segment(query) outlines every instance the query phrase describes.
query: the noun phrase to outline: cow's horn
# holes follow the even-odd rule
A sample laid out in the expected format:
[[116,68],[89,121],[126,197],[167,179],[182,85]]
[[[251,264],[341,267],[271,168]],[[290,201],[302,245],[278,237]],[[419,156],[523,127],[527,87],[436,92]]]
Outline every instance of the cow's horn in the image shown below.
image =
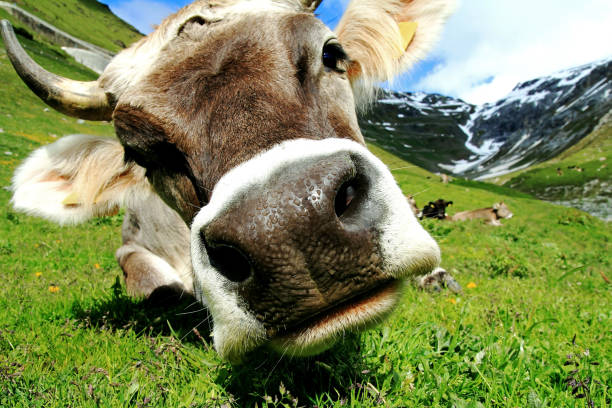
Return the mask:
[[323,0],[301,0],[302,3],[305,8],[312,11],[316,10],[316,9],[322,1]]
[[96,81],[84,82],[67,79],[46,71],[28,56],[17,39],[10,23],[3,19],[0,23],[2,37],[5,44],[7,53],[17,73],[31,90],[46,103],[60,112],[75,117],[91,120],[111,120],[113,108],[108,96]]

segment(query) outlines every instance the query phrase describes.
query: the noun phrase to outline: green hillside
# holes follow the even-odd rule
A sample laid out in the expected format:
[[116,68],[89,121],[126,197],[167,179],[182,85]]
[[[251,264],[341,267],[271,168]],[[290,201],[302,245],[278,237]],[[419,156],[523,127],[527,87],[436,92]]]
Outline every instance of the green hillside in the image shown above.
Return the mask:
[[[49,143],[63,135],[73,133],[86,133],[112,136],[114,132],[112,127],[109,123],[85,122],[59,114],[39,100],[18,77],[9,61],[4,48],[4,44],[0,46],[0,77],[3,81],[0,85],[0,127],[3,131],[0,135],[0,162],[5,172],[6,166],[13,166],[25,157],[26,153],[43,143]],[[50,71],[74,79],[87,81],[97,79],[97,74],[76,62],[61,49],[42,42],[30,39],[18,34],[19,41],[37,63]],[[18,32],[27,33],[27,29],[17,22],[3,10],[0,10],[0,18],[8,18],[16,27]]]
[[501,184],[533,195],[541,199],[552,201],[562,201],[576,207],[584,209],[605,219],[612,219],[612,118],[609,114],[592,133],[554,159],[544,162],[521,171],[505,175],[493,180],[496,184]]
[[[36,146],[48,143],[63,135],[73,133],[86,133],[112,136],[115,132],[109,123],[85,122],[59,114],[39,100],[27,87],[16,74],[6,55],[4,44],[0,44],[0,77],[2,81],[0,85],[0,127],[3,131],[0,135],[0,151],[5,153],[0,155],[0,162],[5,170],[7,165],[13,166],[25,157],[25,154]],[[26,27],[16,21],[0,8],[0,18],[5,18],[10,20],[16,28],[19,41],[37,63],[50,71],[77,80],[93,80],[97,79],[97,74],[85,67],[77,63],[60,48],[48,44],[31,35]]]
[[106,5],[94,0],[6,0],[9,2],[14,3],[62,30],[76,37],[114,52],[117,52],[141,38],[142,34],[136,29],[113,14]]
[[[429,294],[407,286],[401,305],[388,321],[360,336],[348,335],[335,348],[319,356],[299,360],[256,351],[246,365],[233,367],[219,360],[211,345],[208,317],[199,305],[190,302],[166,308],[127,296],[113,251],[121,244],[121,216],[97,219],[77,227],[61,227],[13,211],[8,188],[14,169],[31,151],[69,133],[84,133],[113,136],[111,124],[78,121],[50,111],[23,85],[10,66],[4,48],[0,47],[0,187],[0,258],[0,407],[128,406],[209,407],[417,407],[552,407],[585,406],[609,407],[611,403],[612,366],[611,231],[608,224],[579,211],[542,202],[522,192],[504,186],[461,180],[442,185],[437,177],[374,146],[370,147],[390,168],[404,192],[414,194],[420,205],[441,197],[455,202],[449,213],[505,201],[516,215],[497,229],[476,221],[457,223],[423,221],[426,228],[437,238],[443,253],[443,266],[453,273],[465,290],[459,295],[445,291]],[[53,72],[77,79],[93,79],[96,75],[75,63],[58,48],[20,37],[20,41],[38,62]]]

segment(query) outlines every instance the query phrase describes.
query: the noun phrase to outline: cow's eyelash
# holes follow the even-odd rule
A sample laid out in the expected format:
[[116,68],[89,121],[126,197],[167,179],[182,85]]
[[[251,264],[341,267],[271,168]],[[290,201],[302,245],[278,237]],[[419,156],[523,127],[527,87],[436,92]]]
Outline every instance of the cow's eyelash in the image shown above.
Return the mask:
[[181,35],[183,31],[184,31],[186,27],[192,24],[198,24],[202,26],[206,25],[207,23],[206,19],[200,16],[195,16],[190,18],[181,25],[177,32],[177,36]]
[[334,40],[329,40],[324,46],[322,52],[322,61],[324,66],[337,72],[342,73],[346,72],[347,67],[350,60],[347,54],[344,50],[342,46],[338,42]]
[[210,26],[220,22],[223,19],[219,18],[207,18],[200,16],[193,16],[184,22],[179,28],[177,32],[177,36],[180,36],[186,28],[195,24],[202,26]]

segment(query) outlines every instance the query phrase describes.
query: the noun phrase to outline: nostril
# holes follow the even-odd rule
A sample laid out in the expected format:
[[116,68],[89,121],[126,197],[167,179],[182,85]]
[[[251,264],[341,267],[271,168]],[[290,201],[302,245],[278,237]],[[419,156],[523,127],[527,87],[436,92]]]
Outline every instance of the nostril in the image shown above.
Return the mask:
[[335,202],[335,212],[337,217],[340,217],[348,210],[351,203],[355,198],[357,194],[357,185],[355,180],[350,180],[342,184],[336,195]]
[[209,244],[204,240],[210,264],[222,275],[233,282],[243,282],[251,276],[253,269],[250,261],[247,255],[240,249],[230,244],[222,243]]

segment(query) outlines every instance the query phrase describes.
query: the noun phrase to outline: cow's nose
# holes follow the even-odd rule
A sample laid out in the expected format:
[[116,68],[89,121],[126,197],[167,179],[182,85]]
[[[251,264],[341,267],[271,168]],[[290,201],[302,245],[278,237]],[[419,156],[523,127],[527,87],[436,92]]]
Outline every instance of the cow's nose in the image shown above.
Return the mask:
[[[314,185],[304,186],[304,194],[312,193],[306,200],[329,201],[321,203],[322,214],[317,219],[324,221],[324,216],[326,212],[330,219],[326,221],[335,223],[340,220],[338,227],[352,229],[359,228],[358,215],[364,199],[366,190],[366,184],[363,177],[353,175],[351,170],[349,176],[340,177],[335,180],[326,180],[323,184],[323,188]],[[235,234],[217,234],[209,228],[206,232],[202,232],[201,236],[211,265],[225,278],[236,283],[244,281],[254,273],[254,265],[248,250],[243,249],[242,239],[244,231],[237,230]],[[288,224],[295,214],[277,214],[276,217],[283,217]],[[283,222],[279,218],[278,227],[273,229],[281,235],[284,231],[277,230],[283,228]],[[294,203],[273,203],[275,207],[287,204],[292,208]],[[271,211],[268,206],[261,206],[261,211],[265,213]],[[299,217],[300,221],[307,224],[311,221],[306,217]],[[242,223],[246,220],[235,220]],[[266,195],[265,191],[259,193]],[[248,201],[243,203],[248,206]]]
[[238,191],[199,232],[210,263],[217,273],[232,283],[236,291],[254,313],[272,327],[287,326],[315,312],[335,305],[348,297],[367,291],[390,279],[382,273],[382,262],[377,242],[377,224],[385,209],[370,197],[372,180],[358,159],[347,153],[338,153],[315,161],[300,161],[280,166],[263,180]]
[[253,267],[249,256],[242,250],[233,244],[221,241],[207,240],[204,235],[202,238],[211,266],[215,268],[219,273],[227,279],[233,282],[242,282],[249,278],[253,272]]
[[[201,231],[201,238],[211,265],[225,278],[236,283],[245,281],[254,274],[256,269],[269,269],[270,265],[261,260],[268,251],[275,251],[275,245],[290,246],[294,232],[303,231],[299,241],[329,239],[336,234],[343,235],[369,226],[367,221],[374,218],[367,204],[368,178],[359,172],[356,166],[349,157],[335,157],[313,165],[295,165],[271,176],[267,183],[251,188],[248,193],[243,193],[232,208],[217,216],[214,221]],[[306,167],[297,172],[296,167]],[[306,243],[306,250],[313,243]],[[261,230],[268,232],[263,234],[257,234]]]

